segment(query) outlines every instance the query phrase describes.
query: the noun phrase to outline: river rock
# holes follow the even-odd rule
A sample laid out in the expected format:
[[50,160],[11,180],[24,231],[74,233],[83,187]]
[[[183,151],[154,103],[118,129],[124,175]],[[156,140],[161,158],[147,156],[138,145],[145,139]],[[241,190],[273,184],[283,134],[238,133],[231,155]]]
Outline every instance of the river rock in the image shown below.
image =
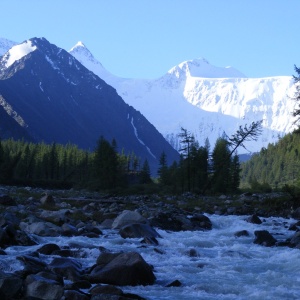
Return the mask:
[[157,227],[164,230],[176,231],[180,231],[183,230],[183,225],[182,221],[175,217],[174,216],[173,214],[165,212],[159,212],[157,215],[150,218],[150,225],[154,227]]
[[249,236],[249,232],[246,230],[240,230],[242,231],[238,231],[234,233],[234,236],[237,237],[245,236]]
[[15,206],[17,205],[16,201],[9,196],[10,195],[4,194],[0,194],[0,205],[7,206]]
[[24,269],[20,271],[20,274],[24,275],[35,274],[39,272],[44,271],[48,268],[47,267],[46,263],[42,261],[39,257],[35,256],[36,253],[32,253],[32,255],[25,255],[17,256],[16,259],[22,262],[24,266]]
[[34,234],[41,236],[59,236],[61,233],[61,228],[50,222],[47,222],[42,221],[38,222],[35,222],[31,224],[29,224],[22,222],[20,223],[20,227],[25,231],[29,233]]
[[1,299],[6,300],[11,299],[18,298],[18,296],[21,292],[23,281],[22,279],[12,274],[0,272],[0,295]]
[[44,245],[38,249],[37,248],[37,252],[45,255],[51,255],[54,251],[59,250],[60,250],[60,247],[56,244],[49,243]]
[[54,258],[50,264],[49,265],[49,269],[55,273],[60,275],[69,280],[74,281],[72,282],[81,280],[82,271],[82,267],[80,263],[74,259],[62,257],[58,257],[60,258]]
[[202,214],[194,214],[190,219],[192,223],[195,230],[211,230],[212,228],[212,223],[210,219],[206,216]]
[[291,238],[289,242],[289,246],[292,247],[300,248],[300,231],[299,231],[295,233]]
[[25,284],[25,293],[26,297],[30,297],[40,299],[50,300],[54,300],[61,299],[64,293],[64,288],[62,284],[54,280],[42,277],[43,276],[35,275],[30,275],[26,277]]
[[103,294],[114,295],[119,295],[119,296],[123,295],[123,291],[119,288],[109,284],[105,285],[98,284],[89,290],[91,291],[89,291],[92,296],[95,295]]
[[59,209],[61,210],[54,211],[42,210],[39,216],[40,218],[53,223],[60,224],[67,222],[70,220],[70,216],[72,215],[72,211],[68,209]]
[[255,238],[254,242],[255,244],[259,244],[267,247],[274,246],[276,244],[277,240],[266,230],[262,230],[260,231],[255,231],[254,233],[256,238]]
[[47,205],[51,206],[55,205],[55,202],[53,196],[48,194],[45,194],[45,195],[41,197],[40,201],[42,205]]
[[258,216],[254,214],[254,215],[251,216],[246,219],[247,222],[255,224],[261,224],[262,222]]
[[31,238],[23,231],[19,230],[16,230],[12,224],[8,224],[4,228],[0,228],[0,247],[2,248],[6,248],[6,247],[15,245],[20,246],[29,246],[36,245],[36,242]]
[[144,224],[148,222],[147,219],[142,216],[137,212],[136,211],[124,210],[114,221],[112,225],[112,229],[119,229],[126,225],[132,224],[135,223],[144,223]]
[[64,223],[61,227],[61,234],[64,236],[78,236],[79,234],[79,233],[76,227],[71,225],[72,224]]
[[130,252],[128,253],[122,253],[112,260],[102,268],[94,268],[88,276],[88,280],[92,283],[103,283],[122,286],[127,285],[135,286],[136,285],[149,285],[154,283],[156,278],[153,273],[151,266],[147,264],[140,254],[136,252]]
[[87,295],[80,291],[76,290],[65,290],[64,295],[64,300],[89,300],[91,299],[89,295]]
[[147,224],[134,223],[136,224],[132,224],[124,226],[119,230],[119,234],[124,238],[146,238],[144,237],[151,238],[161,238],[161,237],[157,231],[149,225]]

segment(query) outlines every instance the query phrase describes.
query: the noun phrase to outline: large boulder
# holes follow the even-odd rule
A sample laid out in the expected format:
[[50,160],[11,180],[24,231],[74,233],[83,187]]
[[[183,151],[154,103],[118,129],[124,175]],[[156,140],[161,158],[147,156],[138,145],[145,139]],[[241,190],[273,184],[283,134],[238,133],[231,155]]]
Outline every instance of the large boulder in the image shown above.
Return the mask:
[[6,273],[2,273],[1,271],[0,276],[0,299],[1,299],[5,300],[19,298],[17,297],[21,292],[22,286],[24,281],[20,278],[12,274]]
[[254,243],[257,244],[264,245],[262,246],[270,247],[275,245],[277,241],[267,230],[262,230],[258,231],[254,231],[255,237]]
[[9,196],[10,195],[4,194],[0,194],[0,205],[7,206],[13,206],[17,205],[16,201]]
[[135,223],[135,224],[126,225],[119,230],[119,234],[124,238],[146,238],[144,237],[150,238],[154,238],[161,237],[157,231],[153,228],[150,225],[146,224]]
[[159,228],[165,230],[175,231],[179,231],[183,230],[184,223],[175,216],[174,215],[174,214],[167,212],[160,212],[151,218],[150,219],[150,224],[151,226]]
[[124,210],[114,221],[112,225],[112,229],[119,229],[126,225],[132,224],[135,223],[144,223],[144,224],[148,223],[147,219],[146,219],[137,212],[136,211]]
[[92,283],[103,283],[122,286],[127,285],[135,286],[138,285],[150,285],[154,283],[156,278],[153,273],[151,266],[147,264],[140,254],[136,252],[130,252],[128,253],[122,253],[120,254],[103,267],[94,268],[88,276],[88,280]]
[[262,223],[261,219],[255,214],[250,216],[245,220],[249,223],[258,224],[258,225]]
[[300,248],[300,231],[299,231],[295,233],[291,238],[289,242],[289,246],[295,248],[293,247],[298,248]]
[[51,271],[57,274],[62,276],[67,279],[73,281],[77,281],[81,280],[82,270],[82,265],[77,261],[70,258],[60,257],[58,258],[54,258],[50,264],[48,266]]
[[31,224],[29,224],[22,222],[20,223],[20,227],[25,231],[29,233],[34,234],[41,236],[59,236],[61,233],[61,227],[58,226],[50,222],[47,222],[41,221],[39,222],[35,222]]
[[20,246],[29,246],[36,245],[36,242],[29,237],[25,232],[20,230],[16,230],[12,224],[8,224],[4,228],[0,228],[0,247],[2,248],[6,248],[6,247],[15,245]]
[[26,277],[25,284],[25,293],[26,297],[36,299],[54,300],[61,299],[64,293],[64,289],[63,284],[52,279],[47,278],[37,275],[30,275]]
[[24,274],[28,275],[31,274],[35,274],[39,272],[44,271],[48,268],[47,267],[46,263],[41,260],[38,256],[34,256],[34,254],[31,255],[27,254],[29,255],[25,255],[17,256],[16,259],[18,260],[24,265],[24,269],[20,271],[20,274]]
[[202,214],[194,214],[190,219],[193,225],[194,229],[199,230],[211,230],[212,228],[212,223],[210,219],[206,216]]

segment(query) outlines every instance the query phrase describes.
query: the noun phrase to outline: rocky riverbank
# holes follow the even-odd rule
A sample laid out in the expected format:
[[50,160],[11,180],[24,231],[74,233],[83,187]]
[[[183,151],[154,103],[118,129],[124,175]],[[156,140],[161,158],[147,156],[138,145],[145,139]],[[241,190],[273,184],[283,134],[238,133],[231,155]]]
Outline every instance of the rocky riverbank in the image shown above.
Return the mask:
[[[112,196],[84,191],[64,190],[48,191],[40,189],[1,186],[0,191],[0,209],[2,213],[0,219],[0,237],[1,255],[6,255],[5,248],[16,245],[25,246],[38,246],[38,240],[34,237],[83,236],[93,239],[103,237],[103,230],[108,229],[116,230],[122,238],[140,238],[141,245],[154,247],[154,251],[162,251],[157,247],[160,236],[155,228],[172,231],[212,230],[212,223],[206,214],[245,215],[245,220],[249,222],[259,224],[264,217],[275,216],[300,219],[300,210],[293,206],[294,202],[286,195],[277,193],[262,195],[243,194],[238,196],[202,197],[190,193],[179,196]],[[110,249],[100,248],[97,260],[89,268],[84,268],[77,259],[82,256],[81,246],[77,244],[76,249],[61,248],[55,244],[48,243],[40,246],[32,253],[16,257],[24,265],[23,269],[13,273],[0,272],[0,299],[93,299],[143,299],[137,295],[123,293],[121,287],[128,285],[152,285],[155,281],[153,267],[147,263],[138,252],[114,252]],[[256,231],[254,242],[265,246],[284,246],[300,248],[299,221],[289,229],[296,231],[292,239],[279,243],[267,231]],[[242,231],[235,233],[237,237],[249,234]],[[170,280],[170,285],[180,285],[180,282]],[[49,257],[53,258],[49,264]]]

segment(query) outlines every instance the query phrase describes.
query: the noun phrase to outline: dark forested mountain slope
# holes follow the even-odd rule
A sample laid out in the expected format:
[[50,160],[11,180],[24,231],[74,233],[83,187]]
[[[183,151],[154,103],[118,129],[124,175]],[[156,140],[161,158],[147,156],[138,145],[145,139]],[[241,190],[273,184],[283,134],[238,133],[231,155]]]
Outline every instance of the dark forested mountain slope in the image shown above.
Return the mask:
[[160,155],[164,150],[170,162],[178,159],[178,154],[165,140],[152,124],[147,121],[143,115],[130,106],[126,104],[113,88],[78,62],[74,57],[64,50],[57,47],[43,38],[34,38],[12,48],[0,58],[0,131],[1,137],[12,137],[19,138],[23,136],[26,140],[43,141],[48,143],[55,142],[65,144],[69,142],[76,144],[81,148],[93,150],[99,137],[102,136],[110,141],[114,138],[117,142],[118,150],[124,149],[126,153],[133,152],[143,160],[148,159],[151,168],[157,167]]

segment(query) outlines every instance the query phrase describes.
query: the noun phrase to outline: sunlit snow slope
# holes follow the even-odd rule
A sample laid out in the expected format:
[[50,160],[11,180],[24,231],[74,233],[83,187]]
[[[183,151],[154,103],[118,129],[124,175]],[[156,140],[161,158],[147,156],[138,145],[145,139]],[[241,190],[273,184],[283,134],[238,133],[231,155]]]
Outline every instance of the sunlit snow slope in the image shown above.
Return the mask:
[[[83,44],[79,43],[70,51],[80,62],[115,88],[119,94],[126,102],[142,112],[145,116],[170,142],[177,149],[179,140],[176,136],[182,126],[195,135],[201,146],[207,137],[212,145],[225,132],[229,137],[242,125],[249,124],[254,121],[263,120],[264,131],[257,142],[250,142],[246,144],[248,150],[252,152],[258,151],[269,143],[276,142],[279,137],[293,130],[294,126],[291,114],[294,108],[295,103],[291,98],[294,94],[293,77],[246,78],[243,74],[231,67],[221,68],[210,65],[205,59],[198,59],[184,62],[173,68],[166,74],[157,80],[131,79],[120,78],[111,74],[97,61]],[[246,151],[240,149],[240,154]]]

